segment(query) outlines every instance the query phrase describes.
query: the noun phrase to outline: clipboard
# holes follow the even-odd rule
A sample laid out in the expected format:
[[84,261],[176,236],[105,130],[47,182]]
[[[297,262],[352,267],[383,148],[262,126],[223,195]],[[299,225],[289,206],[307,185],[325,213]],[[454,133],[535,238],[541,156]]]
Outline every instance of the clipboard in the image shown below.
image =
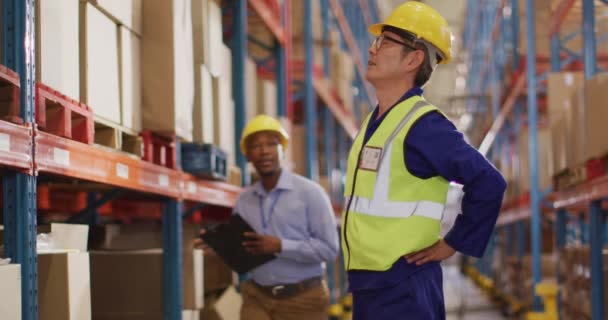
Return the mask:
[[215,250],[218,256],[232,269],[240,274],[246,273],[257,267],[266,263],[276,258],[276,255],[255,255],[248,253],[242,243],[249,238],[244,236],[244,232],[256,232],[239,214],[234,213],[227,222],[218,224],[206,230],[205,234],[201,236],[205,243]]

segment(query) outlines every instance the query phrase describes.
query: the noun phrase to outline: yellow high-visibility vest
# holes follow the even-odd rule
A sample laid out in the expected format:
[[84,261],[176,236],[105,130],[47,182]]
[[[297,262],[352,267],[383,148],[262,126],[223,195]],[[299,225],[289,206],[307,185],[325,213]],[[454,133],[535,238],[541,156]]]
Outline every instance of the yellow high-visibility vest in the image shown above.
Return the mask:
[[404,155],[404,142],[411,127],[422,116],[438,109],[419,96],[414,96],[396,105],[389,113],[367,143],[363,145],[364,133],[370,120],[371,114],[364,121],[360,132],[354,141],[349,154],[344,196],[345,202],[342,217],[342,241],[345,257],[345,266],[347,270],[365,270],[386,271],[402,256],[428,247],[438,241],[440,234],[440,222],[445,208],[449,182],[440,176],[422,179],[411,174],[405,166]]

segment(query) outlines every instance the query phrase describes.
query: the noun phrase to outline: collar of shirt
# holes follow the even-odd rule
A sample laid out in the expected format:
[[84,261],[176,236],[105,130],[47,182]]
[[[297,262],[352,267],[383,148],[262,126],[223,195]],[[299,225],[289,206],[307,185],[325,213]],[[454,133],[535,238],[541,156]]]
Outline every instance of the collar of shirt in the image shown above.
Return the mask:
[[[273,190],[289,190],[293,189],[292,173],[282,167],[280,176],[276,186]],[[265,197],[269,193],[264,188],[261,181],[257,181],[253,188],[254,194],[260,197]]]
[[414,96],[421,96],[423,93],[423,88],[415,86],[409,90],[392,106],[383,114],[380,118],[376,119],[379,112],[379,106],[377,105],[374,109],[367,127],[366,130],[363,143],[365,144],[371,137],[376,130],[380,125],[384,119],[393,108],[400,103]]

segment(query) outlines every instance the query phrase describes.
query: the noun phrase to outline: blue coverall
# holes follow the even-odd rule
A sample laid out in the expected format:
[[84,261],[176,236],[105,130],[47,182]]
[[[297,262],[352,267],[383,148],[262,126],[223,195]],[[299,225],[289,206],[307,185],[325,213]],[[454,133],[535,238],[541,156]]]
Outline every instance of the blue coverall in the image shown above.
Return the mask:
[[[462,214],[458,215],[453,227],[444,238],[445,242],[458,252],[475,257],[482,256],[497,219],[506,186],[505,180],[495,168],[475,149],[466,142],[463,136],[448,119],[438,112],[431,112],[418,119],[411,129],[404,142],[404,164],[413,175],[423,179],[435,176],[440,176],[463,185]],[[353,320],[426,320],[445,319],[445,310],[442,283],[442,271],[439,262],[432,262],[419,266],[411,265],[404,259],[400,259],[388,270],[383,272],[358,270],[348,272],[349,288],[353,295]],[[376,120],[379,107],[375,107],[364,136],[364,145],[368,141],[390,110]],[[423,90],[417,86],[407,92],[395,105],[415,95],[422,95]]]

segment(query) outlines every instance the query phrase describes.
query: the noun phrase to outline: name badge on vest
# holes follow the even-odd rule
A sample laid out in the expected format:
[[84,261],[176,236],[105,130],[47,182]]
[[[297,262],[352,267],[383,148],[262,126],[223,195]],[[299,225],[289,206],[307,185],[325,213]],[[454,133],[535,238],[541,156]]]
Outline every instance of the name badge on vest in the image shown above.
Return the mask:
[[382,154],[382,148],[365,146],[363,149],[359,165],[360,169],[372,171],[377,171],[379,166],[381,154]]

